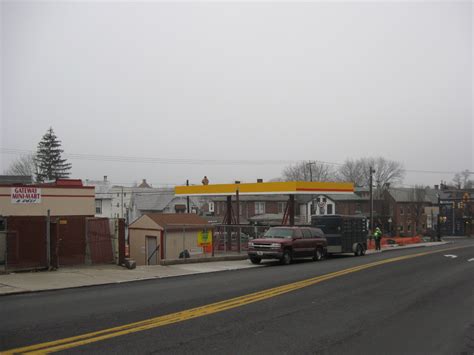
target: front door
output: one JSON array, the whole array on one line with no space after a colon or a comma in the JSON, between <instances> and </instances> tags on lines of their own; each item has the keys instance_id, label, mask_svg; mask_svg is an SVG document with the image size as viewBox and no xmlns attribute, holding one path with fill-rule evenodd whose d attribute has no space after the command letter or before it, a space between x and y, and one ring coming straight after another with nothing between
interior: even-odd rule
<instances>
[{"instance_id":1,"label":"front door","mask_svg":"<svg viewBox=\"0 0 474 355\"><path fill-rule=\"evenodd\" d=\"M157 263L157 257L158 253L157 246L157 238L152 236L146 236L146 241L147 261L147 265L156 265Z\"/></svg>"}]
</instances>

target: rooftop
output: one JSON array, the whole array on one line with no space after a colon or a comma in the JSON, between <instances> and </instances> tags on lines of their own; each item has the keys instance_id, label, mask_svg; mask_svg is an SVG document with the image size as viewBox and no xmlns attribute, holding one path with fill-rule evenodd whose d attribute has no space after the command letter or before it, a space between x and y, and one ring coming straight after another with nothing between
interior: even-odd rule
<instances>
[{"instance_id":1,"label":"rooftop","mask_svg":"<svg viewBox=\"0 0 474 355\"><path fill-rule=\"evenodd\" d=\"M148 213L150 214L145 214L159 225L164 228L169 227L173 225L206 225L208 224L207 220L195 214L191 213L166 214L162 213Z\"/></svg>"}]
</instances>

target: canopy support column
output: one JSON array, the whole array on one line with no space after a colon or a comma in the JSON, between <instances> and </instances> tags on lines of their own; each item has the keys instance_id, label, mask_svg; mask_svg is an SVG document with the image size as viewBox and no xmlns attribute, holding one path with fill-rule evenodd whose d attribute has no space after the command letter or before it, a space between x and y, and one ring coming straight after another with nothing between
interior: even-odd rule
<instances>
[{"instance_id":1,"label":"canopy support column","mask_svg":"<svg viewBox=\"0 0 474 355\"><path fill-rule=\"evenodd\" d=\"M291 194L290 193L288 202L289 204L289 222L290 226L294 226L295 222L295 208L294 210L295 199L293 194Z\"/></svg>"}]
</instances>

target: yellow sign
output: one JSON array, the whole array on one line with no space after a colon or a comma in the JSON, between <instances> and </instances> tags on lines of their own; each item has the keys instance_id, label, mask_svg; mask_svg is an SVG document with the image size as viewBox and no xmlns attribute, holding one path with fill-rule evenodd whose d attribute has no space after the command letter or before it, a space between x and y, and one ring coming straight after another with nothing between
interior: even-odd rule
<instances>
[{"instance_id":1,"label":"yellow sign","mask_svg":"<svg viewBox=\"0 0 474 355\"><path fill-rule=\"evenodd\" d=\"M199 231L198 234L198 245L202 247L204 246L208 246L212 244L212 232L210 231Z\"/></svg>"},{"instance_id":2,"label":"yellow sign","mask_svg":"<svg viewBox=\"0 0 474 355\"><path fill-rule=\"evenodd\" d=\"M59 224L64 225L68 223L68 221L66 220L59 220Z\"/></svg>"}]
</instances>

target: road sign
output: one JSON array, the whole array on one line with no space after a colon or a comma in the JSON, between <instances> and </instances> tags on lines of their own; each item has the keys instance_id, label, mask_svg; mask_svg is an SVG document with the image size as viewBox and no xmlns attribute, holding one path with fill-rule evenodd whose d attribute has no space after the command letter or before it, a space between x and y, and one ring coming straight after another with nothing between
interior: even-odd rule
<instances>
[{"instance_id":1,"label":"road sign","mask_svg":"<svg viewBox=\"0 0 474 355\"><path fill-rule=\"evenodd\" d=\"M210 231L199 231L198 234L198 245L202 247L208 246L212 244L212 232Z\"/></svg>"}]
</instances>

